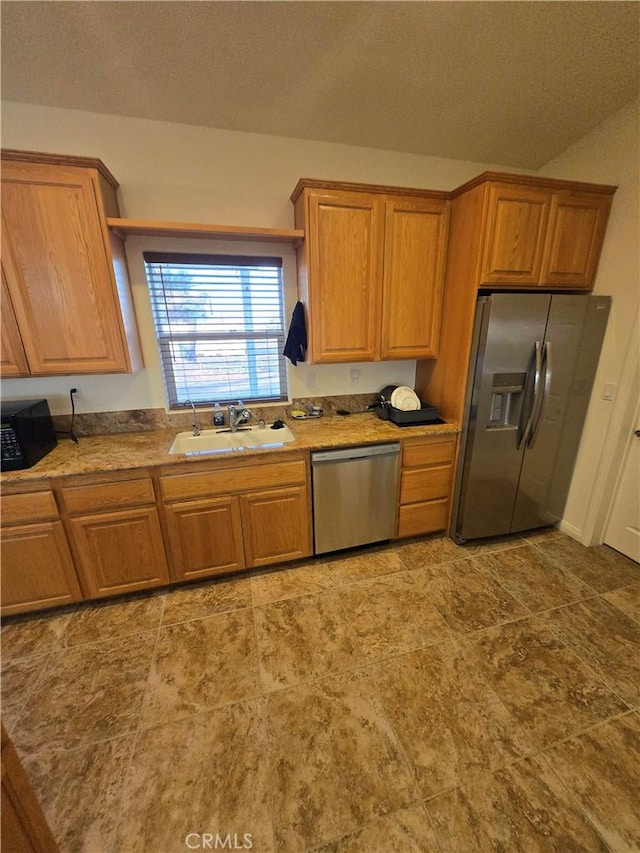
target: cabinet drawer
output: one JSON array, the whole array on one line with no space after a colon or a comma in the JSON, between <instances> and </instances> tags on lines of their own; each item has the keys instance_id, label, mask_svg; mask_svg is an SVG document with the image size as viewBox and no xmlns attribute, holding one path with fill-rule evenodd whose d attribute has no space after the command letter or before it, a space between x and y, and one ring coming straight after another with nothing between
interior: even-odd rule
<instances>
[{"instance_id":1,"label":"cabinet drawer","mask_svg":"<svg viewBox=\"0 0 640 853\"><path fill-rule=\"evenodd\" d=\"M440 498L448 498L450 489L452 469L449 465L423 469L406 470L401 473L401 493L400 504L407 504L428 501Z\"/></svg>"},{"instance_id":2,"label":"cabinet drawer","mask_svg":"<svg viewBox=\"0 0 640 853\"><path fill-rule=\"evenodd\" d=\"M402 466L406 468L411 467L422 467L432 465L438 465L453 461L455 441L451 440L448 441L416 443L417 444L405 444L403 449Z\"/></svg>"},{"instance_id":3,"label":"cabinet drawer","mask_svg":"<svg viewBox=\"0 0 640 853\"><path fill-rule=\"evenodd\" d=\"M418 503L400 507L399 515L398 538L402 538L440 531L447 528L449 503L447 499Z\"/></svg>"},{"instance_id":4,"label":"cabinet drawer","mask_svg":"<svg viewBox=\"0 0 640 853\"><path fill-rule=\"evenodd\" d=\"M67 487L62 489L63 498L67 511L72 515L83 513L146 505L155 503L155 498L152 483L149 478L135 480L114 482L75 487Z\"/></svg>"},{"instance_id":5,"label":"cabinet drawer","mask_svg":"<svg viewBox=\"0 0 640 853\"><path fill-rule=\"evenodd\" d=\"M11 495L4 495L1 500L2 525L5 525L57 519L58 513L53 493L48 490L45 491Z\"/></svg>"},{"instance_id":6,"label":"cabinet drawer","mask_svg":"<svg viewBox=\"0 0 640 853\"><path fill-rule=\"evenodd\" d=\"M190 498L205 497L279 486L304 484L306 480L306 466L303 460L292 461L233 469L225 469L197 474L168 475L160 478L162 493L165 502Z\"/></svg>"}]
</instances>

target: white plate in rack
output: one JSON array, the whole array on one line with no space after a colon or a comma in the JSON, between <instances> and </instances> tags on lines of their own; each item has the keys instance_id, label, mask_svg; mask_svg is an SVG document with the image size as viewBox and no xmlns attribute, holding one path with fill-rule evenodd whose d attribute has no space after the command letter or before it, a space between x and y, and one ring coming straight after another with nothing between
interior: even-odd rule
<instances>
[{"instance_id":1,"label":"white plate in rack","mask_svg":"<svg viewBox=\"0 0 640 853\"><path fill-rule=\"evenodd\" d=\"M407 386L400 386L391 393L390 403L393 407L402 411L414 411L420 409L421 405L420 401L414 390Z\"/></svg>"}]
</instances>

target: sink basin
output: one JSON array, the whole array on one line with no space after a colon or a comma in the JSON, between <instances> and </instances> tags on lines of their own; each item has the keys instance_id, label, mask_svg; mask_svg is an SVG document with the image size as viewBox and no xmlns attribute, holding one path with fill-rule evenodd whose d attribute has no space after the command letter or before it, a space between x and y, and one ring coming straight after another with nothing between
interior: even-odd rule
<instances>
[{"instance_id":1,"label":"sink basin","mask_svg":"<svg viewBox=\"0 0 640 853\"><path fill-rule=\"evenodd\" d=\"M167 452L172 455L177 454L188 455L207 454L258 448L280 448L284 444L294 441L295 437L287 425L275 430L268 426L262 427L252 427L240 429L236 432L209 430L202 431L199 436L194 436L192 431L181 432L175 438Z\"/></svg>"}]
</instances>

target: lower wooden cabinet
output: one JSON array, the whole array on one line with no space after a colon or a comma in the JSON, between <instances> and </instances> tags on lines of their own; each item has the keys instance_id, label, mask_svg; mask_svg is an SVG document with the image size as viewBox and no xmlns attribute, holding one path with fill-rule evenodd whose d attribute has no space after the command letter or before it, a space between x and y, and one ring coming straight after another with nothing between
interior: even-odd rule
<instances>
[{"instance_id":1,"label":"lower wooden cabinet","mask_svg":"<svg viewBox=\"0 0 640 853\"><path fill-rule=\"evenodd\" d=\"M279 489L245 495L241 498L245 553L247 565L251 567L306 557L312 552L309 531L308 495L305 485L286 489Z\"/></svg>"},{"instance_id":2,"label":"lower wooden cabinet","mask_svg":"<svg viewBox=\"0 0 640 853\"><path fill-rule=\"evenodd\" d=\"M2 724L1 740L1 836L0 847L7 853L56 853L59 849L44 816L42 809L36 798L25 770L5 729Z\"/></svg>"},{"instance_id":3,"label":"lower wooden cabinet","mask_svg":"<svg viewBox=\"0 0 640 853\"><path fill-rule=\"evenodd\" d=\"M82 596L63 526L59 520L2 528L2 565L1 586L2 614L15 613L61 605L80 600Z\"/></svg>"},{"instance_id":4,"label":"lower wooden cabinet","mask_svg":"<svg viewBox=\"0 0 640 853\"><path fill-rule=\"evenodd\" d=\"M199 465L198 471L174 473L168 472L160 477L160 488L164 501L163 510L174 579L179 580L213 575L305 557L312 553L308 459L288 454L285 460L207 468Z\"/></svg>"},{"instance_id":5,"label":"lower wooden cabinet","mask_svg":"<svg viewBox=\"0 0 640 853\"><path fill-rule=\"evenodd\" d=\"M22 492L12 483L1 497L2 580L2 614L18 613L139 590L303 558L312 555L312 519L308 454L288 452L265 460L229 460L228 464L208 463L161 467L103 475L79 475L53 480L49 489L33 484ZM403 444L398 539L447 529L456 437L448 436L404 440Z\"/></svg>"},{"instance_id":6,"label":"lower wooden cabinet","mask_svg":"<svg viewBox=\"0 0 640 853\"><path fill-rule=\"evenodd\" d=\"M2 527L1 531L2 551L1 597L3 614L17 613L66 604L82 599L82 595L68 543L52 491L46 490L15 494L3 494L1 506Z\"/></svg>"},{"instance_id":7,"label":"lower wooden cabinet","mask_svg":"<svg viewBox=\"0 0 640 853\"><path fill-rule=\"evenodd\" d=\"M172 558L173 576L176 580L195 578L239 570L245 567L242 524L240 514L240 503L236 496L188 501L165 505L165 515L169 546Z\"/></svg>"},{"instance_id":8,"label":"lower wooden cabinet","mask_svg":"<svg viewBox=\"0 0 640 853\"><path fill-rule=\"evenodd\" d=\"M95 482L80 481L60 488L60 498L68 517L68 526L71 544L86 597L92 598L150 588L169 583L169 574L152 481L148 476L127 479L113 478Z\"/></svg>"},{"instance_id":9,"label":"lower wooden cabinet","mask_svg":"<svg viewBox=\"0 0 640 853\"><path fill-rule=\"evenodd\" d=\"M91 598L149 588L168 583L169 578L162 537L157 511L154 507L140 508L73 518L70 523L72 538L79 560L79 564L87 595Z\"/></svg>"},{"instance_id":10,"label":"lower wooden cabinet","mask_svg":"<svg viewBox=\"0 0 640 853\"><path fill-rule=\"evenodd\" d=\"M441 438L408 439L403 446L399 511L398 522L398 539L444 530L448 525L455 447L455 438L449 436Z\"/></svg>"}]
</instances>

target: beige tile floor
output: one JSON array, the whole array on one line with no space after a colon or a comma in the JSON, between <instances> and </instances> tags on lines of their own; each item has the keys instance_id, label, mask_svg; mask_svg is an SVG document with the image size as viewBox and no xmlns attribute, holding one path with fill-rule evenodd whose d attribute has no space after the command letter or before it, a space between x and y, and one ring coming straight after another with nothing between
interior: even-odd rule
<instances>
[{"instance_id":1,"label":"beige tile floor","mask_svg":"<svg viewBox=\"0 0 640 853\"><path fill-rule=\"evenodd\" d=\"M586 549L555 531L462 548L443 538L423 539L142 596L5 621L2 633L2 715L63 851L171 853L226 843L228 849L379 853L498 851L640 851L640 567L606 547Z\"/></svg>"}]
</instances>

